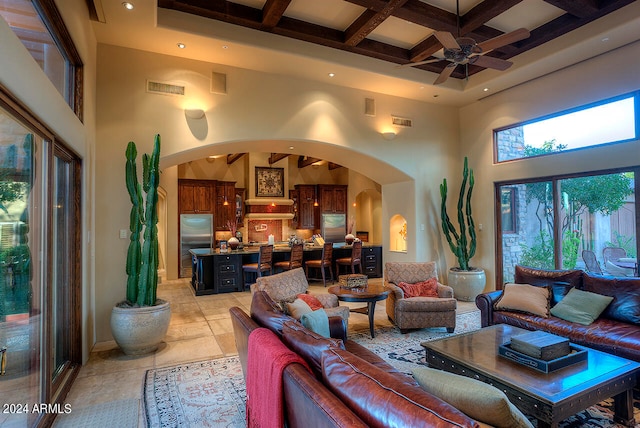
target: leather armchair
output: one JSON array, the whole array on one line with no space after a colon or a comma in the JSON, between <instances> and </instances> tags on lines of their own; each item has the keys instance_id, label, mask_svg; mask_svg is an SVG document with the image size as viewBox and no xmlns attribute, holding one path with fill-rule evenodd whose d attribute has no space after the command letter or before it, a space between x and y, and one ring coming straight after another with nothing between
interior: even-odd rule
<instances>
[{"instance_id":1,"label":"leather armchair","mask_svg":"<svg viewBox=\"0 0 640 428\"><path fill-rule=\"evenodd\" d=\"M446 327L447 331L451 332L455 331L457 302L454 297L452 288L438 282L437 289L438 297L405 297L402 289L396 285L401 282L414 283L424 281L430 278L437 278L437 271L435 262L387 262L385 266L384 283L391 291L386 301L386 308L389 319L396 324L403 334L410 329L433 327Z\"/></svg>"}]
</instances>

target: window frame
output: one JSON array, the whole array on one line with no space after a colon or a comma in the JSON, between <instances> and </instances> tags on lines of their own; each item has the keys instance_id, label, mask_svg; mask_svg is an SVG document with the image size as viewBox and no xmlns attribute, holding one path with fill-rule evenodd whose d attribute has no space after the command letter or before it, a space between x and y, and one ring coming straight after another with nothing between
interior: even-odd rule
<instances>
[{"instance_id":1,"label":"window frame","mask_svg":"<svg viewBox=\"0 0 640 428\"><path fill-rule=\"evenodd\" d=\"M640 91L634 91L628 93L563 110L536 118L493 129L493 164L503 164L511 162L537 158L541 157L591 149L638 140L640 139ZM499 160L498 134L508 130L543 121L604 105L616 102L628 98L634 98L634 111L635 137L626 139L613 141L583 147L571 148L555 152L503 160Z\"/></svg>"},{"instance_id":2,"label":"window frame","mask_svg":"<svg viewBox=\"0 0 640 428\"><path fill-rule=\"evenodd\" d=\"M496 290L502 290L504 282L503 272L504 264L502 220L501 210L502 206L501 193L501 187L515 186L524 184L547 181L552 183L554 206L553 224L554 254L555 269L561 269L562 259L561 215L560 184L561 180L590 176L604 175L628 172L633 172L634 176L636 239L636 254L640 254L640 165L601 170L593 170L567 174L561 174L523 179L502 180L494 183L495 236L495 270Z\"/></svg>"}]
</instances>

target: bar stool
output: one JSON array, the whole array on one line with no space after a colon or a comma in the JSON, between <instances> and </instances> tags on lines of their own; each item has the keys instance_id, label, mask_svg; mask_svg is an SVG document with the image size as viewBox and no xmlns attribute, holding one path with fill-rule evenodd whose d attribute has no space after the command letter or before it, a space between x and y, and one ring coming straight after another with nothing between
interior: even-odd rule
<instances>
[{"instance_id":1,"label":"bar stool","mask_svg":"<svg viewBox=\"0 0 640 428\"><path fill-rule=\"evenodd\" d=\"M273 252L273 245L262 245L259 251L257 263L251 263L242 265L243 271L243 275L246 287L251 282L247 282L246 277L245 278L246 273L251 273L256 275L256 277L261 277L264 272L269 272L270 276L273 272L272 258Z\"/></svg>"},{"instance_id":2,"label":"bar stool","mask_svg":"<svg viewBox=\"0 0 640 428\"><path fill-rule=\"evenodd\" d=\"M303 257L303 243L293 244L291 248L290 259L287 261L280 261L274 263L274 271L278 272L290 270L297 268L302 267Z\"/></svg>"},{"instance_id":3,"label":"bar stool","mask_svg":"<svg viewBox=\"0 0 640 428\"><path fill-rule=\"evenodd\" d=\"M305 274L308 279L318 279L316 278L309 278L309 268L315 269L319 269L321 272L323 284L326 288L326 276L325 269L329 268L328 269L329 273L331 277L331 282L334 283L334 278L332 268L333 247L333 243L324 243L322 253L321 259L315 259L306 261L305 266Z\"/></svg>"},{"instance_id":4,"label":"bar stool","mask_svg":"<svg viewBox=\"0 0 640 428\"><path fill-rule=\"evenodd\" d=\"M355 266L358 266L361 274L363 273L361 261L362 245L362 241L355 241L352 245L352 251L350 257L340 258L335 260L336 266L336 277L338 277L340 273L340 266L351 266L351 273L355 274Z\"/></svg>"}]
</instances>

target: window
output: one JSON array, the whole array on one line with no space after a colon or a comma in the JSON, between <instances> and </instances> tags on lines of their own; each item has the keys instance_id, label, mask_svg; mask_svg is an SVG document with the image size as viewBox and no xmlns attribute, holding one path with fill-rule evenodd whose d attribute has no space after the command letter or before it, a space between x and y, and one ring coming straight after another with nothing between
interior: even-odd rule
<instances>
[{"instance_id":1,"label":"window","mask_svg":"<svg viewBox=\"0 0 640 428\"><path fill-rule=\"evenodd\" d=\"M602 267L607 271L603 255L605 247L621 247L628 258L637 258L638 252L637 226L640 222L640 202L637 198L637 192L640 187L639 177L640 167L629 169L564 176L513 183L497 184L498 204L501 209L505 206L506 196L514 192L515 217L522 220L513 230L509 230L511 218L503 210L498 219L501 232L498 236L498 273L497 284L513 281L514 268L516 264L545 269L588 269L582 257L582 250L593 251ZM615 275L626 274L616 270Z\"/></svg>"},{"instance_id":2,"label":"window","mask_svg":"<svg viewBox=\"0 0 640 428\"><path fill-rule=\"evenodd\" d=\"M504 187L500 189L502 228L502 232L506 234L511 234L516 233L516 215L515 217L516 209L515 203L516 197L516 187Z\"/></svg>"},{"instance_id":3,"label":"window","mask_svg":"<svg viewBox=\"0 0 640 428\"><path fill-rule=\"evenodd\" d=\"M495 160L501 162L555 153L561 151L574 150L606 144L627 141L637 138L636 119L636 110L635 106L639 103L640 93L634 93L602 102L559 113L536 120L500 129L494 131Z\"/></svg>"},{"instance_id":4,"label":"window","mask_svg":"<svg viewBox=\"0 0 640 428\"><path fill-rule=\"evenodd\" d=\"M79 118L82 120L82 62L53 0L0 0L0 15L7 23L23 44Z\"/></svg>"}]
</instances>

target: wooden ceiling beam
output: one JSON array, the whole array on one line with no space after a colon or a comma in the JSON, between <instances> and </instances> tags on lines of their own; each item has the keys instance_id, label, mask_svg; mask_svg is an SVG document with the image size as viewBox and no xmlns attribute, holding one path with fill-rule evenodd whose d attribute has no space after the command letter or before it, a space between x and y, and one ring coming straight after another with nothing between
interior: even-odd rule
<instances>
[{"instance_id":1,"label":"wooden ceiling beam","mask_svg":"<svg viewBox=\"0 0 640 428\"><path fill-rule=\"evenodd\" d=\"M460 18L460 34L463 35L467 34L483 26L487 22L511 8L521 2L523 0L485 0L479 3Z\"/></svg>"},{"instance_id":2,"label":"wooden ceiling beam","mask_svg":"<svg viewBox=\"0 0 640 428\"><path fill-rule=\"evenodd\" d=\"M271 165L279 161L288 157L289 155L290 154L275 153L271 153L271 154L268 161L269 161L270 166Z\"/></svg>"},{"instance_id":3,"label":"wooden ceiling beam","mask_svg":"<svg viewBox=\"0 0 640 428\"><path fill-rule=\"evenodd\" d=\"M328 162L328 169L331 170L336 170L334 169L342 168L342 166L338 164L332 162Z\"/></svg>"},{"instance_id":4,"label":"wooden ceiling beam","mask_svg":"<svg viewBox=\"0 0 640 428\"><path fill-rule=\"evenodd\" d=\"M390 0L385 5L383 9L379 11L375 11L371 9L366 10L346 29L344 41L347 46L356 46L363 40L395 11L403 6L408 0Z\"/></svg>"},{"instance_id":5,"label":"wooden ceiling beam","mask_svg":"<svg viewBox=\"0 0 640 428\"><path fill-rule=\"evenodd\" d=\"M298 168L301 169L311 165L316 162L320 161L321 159L320 158L316 158L305 156L300 156L298 159Z\"/></svg>"},{"instance_id":6,"label":"wooden ceiling beam","mask_svg":"<svg viewBox=\"0 0 640 428\"><path fill-rule=\"evenodd\" d=\"M262 29L269 29L277 26L279 22L285 11L291 2L291 0L267 0L262 10Z\"/></svg>"},{"instance_id":7,"label":"wooden ceiling beam","mask_svg":"<svg viewBox=\"0 0 640 428\"><path fill-rule=\"evenodd\" d=\"M570 14L580 18L584 18L592 14L597 13L598 9L598 0L545 0L546 3L550 4L559 8Z\"/></svg>"},{"instance_id":8,"label":"wooden ceiling beam","mask_svg":"<svg viewBox=\"0 0 640 428\"><path fill-rule=\"evenodd\" d=\"M236 153L232 154L228 154L227 157L227 164L230 165L232 164L244 156L247 153Z\"/></svg>"}]
</instances>

